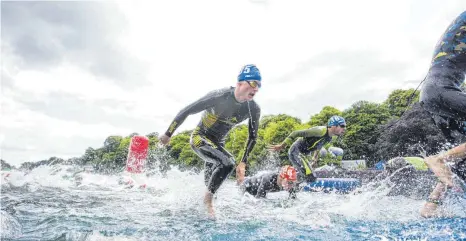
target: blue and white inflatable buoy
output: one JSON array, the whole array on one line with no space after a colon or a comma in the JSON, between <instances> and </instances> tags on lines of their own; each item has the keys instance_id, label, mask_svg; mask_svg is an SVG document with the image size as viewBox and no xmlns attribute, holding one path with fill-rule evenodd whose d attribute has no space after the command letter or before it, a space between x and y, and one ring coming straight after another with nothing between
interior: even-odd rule
<instances>
[{"instance_id":1,"label":"blue and white inflatable buoy","mask_svg":"<svg viewBox=\"0 0 466 241\"><path fill-rule=\"evenodd\" d=\"M335 191L339 193L348 193L361 186L361 182L357 179L353 178L318 178L315 182L309 183L305 186L303 190L306 191L317 191L315 192L321 191L328 192Z\"/></svg>"}]
</instances>

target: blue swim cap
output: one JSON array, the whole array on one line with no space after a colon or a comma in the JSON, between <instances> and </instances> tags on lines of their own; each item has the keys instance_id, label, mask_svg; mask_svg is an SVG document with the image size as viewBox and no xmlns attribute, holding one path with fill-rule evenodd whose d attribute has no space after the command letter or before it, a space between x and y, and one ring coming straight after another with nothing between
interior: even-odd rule
<instances>
[{"instance_id":1,"label":"blue swim cap","mask_svg":"<svg viewBox=\"0 0 466 241\"><path fill-rule=\"evenodd\" d=\"M336 116L332 116L328 121L328 127L334 126L345 125L346 125L345 119L342 117L338 116L334 115Z\"/></svg>"},{"instance_id":2,"label":"blue swim cap","mask_svg":"<svg viewBox=\"0 0 466 241\"><path fill-rule=\"evenodd\" d=\"M258 68L254 65L252 64L248 64L250 65L245 65L241 70L238 76L238 81L242 81L253 80L261 81L261 75Z\"/></svg>"}]
</instances>

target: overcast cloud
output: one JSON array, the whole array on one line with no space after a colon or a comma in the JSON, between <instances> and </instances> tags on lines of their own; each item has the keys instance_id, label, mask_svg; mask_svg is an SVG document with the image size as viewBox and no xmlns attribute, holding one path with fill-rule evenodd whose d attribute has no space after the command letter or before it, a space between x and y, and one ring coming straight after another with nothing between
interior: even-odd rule
<instances>
[{"instance_id":1,"label":"overcast cloud","mask_svg":"<svg viewBox=\"0 0 466 241\"><path fill-rule=\"evenodd\" d=\"M327 104L343 110L358 100L381 102L396 88L415 88L425 76L435 44L450 22L466 9L466 2L462 0L441 1L401 0L382 3L378 1L334 1L327 3L316 1L213 1L173 1L145 2L141 1L31 2L1 2L1 117L0 124L1 158L15 165L25 161L41 160L54 156L66 158L82 155L87 147L100 147L107 136L137 133L164 132L168 124L181 108L213 89L234 85L237 73L243 64L255 63L263 75L263 87L257 96L263 115L285 113L306 120ZM192 129L198 121L199 114L188 118L179 130Z\"/></svg>"}]
</instances>

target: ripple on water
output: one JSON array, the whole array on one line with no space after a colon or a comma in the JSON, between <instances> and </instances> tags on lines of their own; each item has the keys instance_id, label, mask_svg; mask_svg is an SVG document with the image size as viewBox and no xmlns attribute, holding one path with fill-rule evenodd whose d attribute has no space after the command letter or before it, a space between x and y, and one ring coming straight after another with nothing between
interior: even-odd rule
<instances>
[{"instance_id":1,"label":"ripple on water","mask_svg":"<svg viewBox=\"0 0 466 241\"><path fill-rule=\"evenodd\" d=\"M298 193L298 200L288 200L285 192L269 194L267 199L256 199L247 195L242 195L233 181L228 180L215 196L216 220L208 220L202 201L204 191L203 176L184 172L174 169L168 172L166 179L155 175L146 179L148 185L148 189L126 188L118 184L119 175L84 174L77 185L68 178L65 183L58 184L66 173L67 168L54 169L54 175L48 175L45 167L39 171L28 173L34 176L8 184L8 188L2 189L2 225L14 225L6 235L20 236L22 240L41 239L59 240L62 238L70 240L114 240L191 240L366 240L385 240L427 238L431 240L456 240L465 238L466 220L464 201L452 201L449 211L454 214L452 218L425 220L418 216L418 211L423 201L400 197L388 197L379 191L368 191L355 195L348 195L313 193ZM7 218L13 220L4 224Z\"/></svg>"}]
</instances>

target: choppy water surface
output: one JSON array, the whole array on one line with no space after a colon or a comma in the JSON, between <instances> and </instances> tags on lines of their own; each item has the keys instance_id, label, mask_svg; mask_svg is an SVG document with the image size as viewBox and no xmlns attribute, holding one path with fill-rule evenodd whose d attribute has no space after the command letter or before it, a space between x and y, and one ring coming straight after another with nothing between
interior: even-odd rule
<instances>
[{"instance_id":1,"label":"choppy water surface","mask_svg":"<svg viewBox=\"0 0 466 241\"><path fill-rule=\"evenodd\" d=\"M132 188L119 184L122 175L102 175L83 172L75 175L78 168L70 166L43 166L26 173L13 171L7 180L2 180L1 211L2 240L8 239L19 240L466 240L466 203L464 199L452 196L447 203L444 212L451 217L439 219L423 219L418 214L423 201L400 196L394 197L385 196L389 189L381 187L347 195L303 192L298 194L298 200L287 200L287 193L270 193L267 199L258 200L247 195L241 195L235 183L230 180L221 187L215 199L216 221L207 218L202 202L204 190L203 175L171 169L164 178L156 173L142 180L147 183L147 188L141 190L136 186Z\"/></svg>"}]
</instances>

